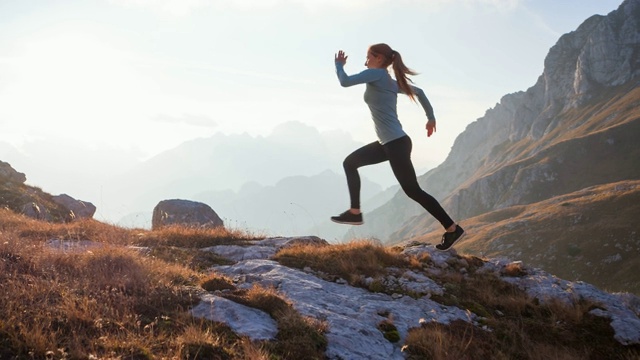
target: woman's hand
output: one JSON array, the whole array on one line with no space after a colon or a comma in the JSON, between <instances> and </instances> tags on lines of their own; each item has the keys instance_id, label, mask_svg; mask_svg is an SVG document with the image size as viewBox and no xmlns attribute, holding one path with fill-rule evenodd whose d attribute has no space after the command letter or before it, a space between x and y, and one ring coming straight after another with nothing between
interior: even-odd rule
<instances>
[{"instance_id":1,"label":"woman's hand","mask_svg":"<svg viewBox=\"0 0 640 360\"><path fill-rule=\"evenodd\" d=\"M340 50L335 56L335 61L336 63L340 63L345 66L348 56L345 55L344 51Z\"/></svg>"},{"instance_id":2,"label":"woman's hand","mask_svg":"<svg viewBox=\"0 0 640 360\"><path fill-rule=\"evenodd\" d=\"M429 138L435 131L436 133L436 123L435 119L433 120L429 120L426 125L427 135Z\"/></svg>"}]
</instances>

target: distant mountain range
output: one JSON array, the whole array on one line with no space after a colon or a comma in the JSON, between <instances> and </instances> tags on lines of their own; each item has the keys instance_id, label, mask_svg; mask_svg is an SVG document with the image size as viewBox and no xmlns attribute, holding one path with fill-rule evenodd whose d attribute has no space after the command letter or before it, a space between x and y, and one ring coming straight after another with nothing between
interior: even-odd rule
<instances>
[{"instance_id":1,"label":"distant mountain range","mask_svg":"<svg viewBox=\"0 0 640 360\"><path fill-rule=\"evenodd\" d=\"M293 176L282 179L272 186L264 186L254 183L247 183L237 192L228 191L206 192L194 195L193 199L215 206L216 210L228 217L227 224L236 223L239 228L252 230L272 236L288 236L304 234L313 234L332 242L339 242L343 240L348 227L330 222L329 217L345 210L348 206L348 196L344 176L328 170L313 176ZM396 191L382 192L381 186L364 179L362 195L364 204L373 208L380 206L390 199Z\"/></svg>"}]
</instances>

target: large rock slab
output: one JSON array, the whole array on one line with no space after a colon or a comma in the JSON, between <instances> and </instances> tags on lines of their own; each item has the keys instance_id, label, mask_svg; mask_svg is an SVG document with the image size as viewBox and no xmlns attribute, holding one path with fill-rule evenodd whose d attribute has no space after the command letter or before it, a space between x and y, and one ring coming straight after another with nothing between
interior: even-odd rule
<instances>
[{"instance_id":1,"label":"large rock slab","mask_svg":"<svg viewBox=\"0 0 640 360\"><path fill-rule=\"evenodd\" d=\"M273 340L277 334L277 323L266 313L260 310L242 305L227 299L211 294L206 294L201 297L201 302L191 310L193 316L227 324L236 333L242 335L247 336L253 340Z\"/></svg>"},{"instance_id":2,"label":"large rock slab","mask_svg":"<svg viewBox=\"0 0 640 360\"><path fill-rule=\"evenodd\" d=\"M455 320L473 322L475 315L456 307L444 306L425 297L417 299L405 296L399 298L380 293L373 293L366 290L323 280L311 274L284 266L269 260L245 260L234 265L216 267L214 270L235 280L239 287L250 287L257 284L266 287L274 287L292 302L295 309L303 315L326 321L329 326L326 335L328 342L326 353L327 359L363 359L376 360L405 359L400 347L410 328L419 327L423 321L432 321L445 324ZM402 339L395 344L388 341L377 327L379 323L391 317Z\"/></svg>"}]
</instances>

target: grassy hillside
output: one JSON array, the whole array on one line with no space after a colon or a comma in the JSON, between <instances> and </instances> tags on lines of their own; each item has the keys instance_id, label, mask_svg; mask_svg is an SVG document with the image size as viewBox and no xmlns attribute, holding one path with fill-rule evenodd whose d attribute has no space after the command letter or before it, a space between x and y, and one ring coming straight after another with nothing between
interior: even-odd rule
<instances>
[{"instance_id":1,"label":"grassy hillside","mask_svg":"<svg viewBox=\"0 0 640 360\"><path fill-rule=\"evenodd\" d=\"M33 220L0 208L0 359L322 359L326 340L323 334L329 324L301 316L287 298L273 289L258 288L238 289L231 280L206 270L213 265L229 262L199 248L222 244L242 245L255 238L242 232L222 230L199 230L177 227L154 231L125 229L90 220L61 224ZM282 250L274 258L284 265L301 268L309 267L329 278L341 277L351 284L377 292L395 291L376 282L366 285L359 280L369 276L385 276L390 268L430 269L434 280L446 288L445 294L431 297L442 304L468 309L482 317L481 323L494 331L486 331L468 323L426 324L411 330L404 344L408 359L486 358L557 359L605 358L634 359L640 356L639 346L622 346L613 339L613 331L607 319L588 313L599 304L581 302L571 305L559 302L540 304L515 287L486 272L477 271L484 261L474 256L455 256L446 271L436 270L430 258L401 255L399 250L365 242L320 247L303 245ZM274 341L254 341L234 333L227 325L191 317L188 310L197 303L199 293L224 289L223 297L264 311L278 322L278 334ZM53 240L90 241L94 246L63 251L46 244ZM377 327L389 341L396 341L392 318ZM516 277L526 272L526 268L518 266L506 270Z\"/></svg>"},{"instance_id":2,"label":"grassy hillside","mask_svg":"<svg viewBox=\"0 0 640 360\"><path fill-rule=\"evenodd\" d=\"M0 176L0 208L8 209L21 214L24 206L33 206L34 203L42 207L42 217L58 222L67 221L71 220L69 210L53 201L52 195L47 193L36 187L26 185L21 183L9 182Z\"/></svg>"},{"instance_id":3,"label":"grassy hillside","mask_svg":"<svg viewBox=\"0 0 640 360\"><path fill-rule=\"evenodd\" d=\"M521 260L532 266L539 267L562 278L570 280L582 280L611 291L626 291L640 294L640 278L637 272L637 266L640 253L640 180L635 180L596 186L536 203L509 207L464 220L464 224L467 234L456 247L459 252L491 257L505 257L515 260ZM436 231L413 239L435 244L440 241L441 231Z\"/></svg>"}]
</instances>

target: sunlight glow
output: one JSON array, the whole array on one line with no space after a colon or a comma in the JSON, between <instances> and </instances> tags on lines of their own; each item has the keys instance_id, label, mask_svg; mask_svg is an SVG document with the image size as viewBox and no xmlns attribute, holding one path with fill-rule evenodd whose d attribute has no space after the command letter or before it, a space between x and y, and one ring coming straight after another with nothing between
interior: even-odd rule
<instances>
[{"instance_id":1,"label":"sunlight glow","mask_svg":"<svg viewBox=\"0 0 640 360\"><path fill-rule=\"evenodd\" d=\"M148 8L171 16L182 17L207 7L220 9L233 8L252 11L290 5L299 6L313 12L328 9L355 10L374 7L389 3L399 4L403 2L414 5L419 4L424 5L425 9L436 9L442 6L452 4L477 5L489 5L501 11L514 10L523 0L431 0L427 1L421 0L305 0L108 0L112 3L130 7L137 7Z\"/></svg>"},{"instance_id":2,"label":"sunlight glow","mask_svg":"<svg viewBox=\"0 0 640 360\"><path fill-rule=\"evenodd\" d=\"M45 128L56 128L56 119L61 119L66 125L79 125L97 116L106 120L112 112L112 105L134 107L138 86L135 74L126 64L125 55L103 45L94 39L81 34L62 34L42 39L25 44L25 53L13 62L16 76L19 80L7 95L13 98L7 105L12 116L18 118L48 118L53 121L43 122ZM34 105L33 100L38 100Z\"/></svg>"}]
</instances>

